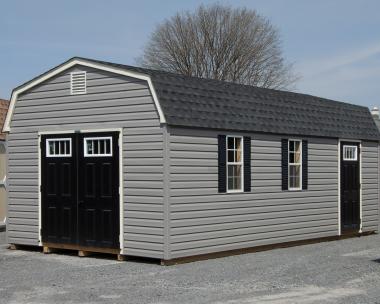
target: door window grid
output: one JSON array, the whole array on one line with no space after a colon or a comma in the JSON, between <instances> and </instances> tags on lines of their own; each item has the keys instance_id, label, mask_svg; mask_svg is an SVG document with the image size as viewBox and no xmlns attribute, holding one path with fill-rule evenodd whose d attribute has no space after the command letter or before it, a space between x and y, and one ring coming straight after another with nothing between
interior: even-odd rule
<instances>
[{"instance_id":1,"label":"door window grid","mask_svg":"<svg viewBox=\"0 0 380 304\"><path fill-rule=\"evenodd\" d=\"M89 157L112 156L112 137L90 137L88 138L84 138L84 157Z\"/></svg>"},{"instance_id":2,"label":"door window grid","mask_svg":"<svg viewBox=\"0 0 380 304\"><path fill-rule=\"evenodd\" d=\"M56 138L52 139L46 139L46 153L47 157L70 157L72 156L71 151L71 138Z\"/></svg>"},{"instance_id":3,"label":"door window grid","mask_svg":"<svg viewBox=\"0 0 380 304\"><path fill-rule=\"evenodd\" d=\"M301 190L302 170L302 147L301 140L289 140L288 145L289 143L288 164L289 168L288 172L289 176L288 175L289 184L288 186L289 190Z\"/></svg>"},{"instance_id":4,"label":"door window grid","mask_svg":"<svg viewBox=\"0 0 380 304\"><path fill-rule=\"evenodd\" d=\"M345 145L343 147L343 160L346 161L357 161L357 146L353 146Z\"/></svg>"},{"instance_id":5,"label":"door window grid","mask_svg":"<svg viewBox=\"0 0 380 304\"><path fill-rule=\"evenodd\" d=\"M243 156L242 141L242 137L230 136L226 136L227 144L227 175L227 192L241 192L243 189Z\"/></svg>"}]
</instances>

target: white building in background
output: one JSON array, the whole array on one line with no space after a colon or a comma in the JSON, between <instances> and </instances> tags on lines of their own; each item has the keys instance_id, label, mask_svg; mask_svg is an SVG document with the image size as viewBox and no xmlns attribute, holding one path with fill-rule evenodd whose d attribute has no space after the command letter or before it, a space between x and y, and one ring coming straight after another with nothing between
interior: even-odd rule
<instances>
[{"instance_id":1,"label":"white building in background","mask_svg":"<svg viewBox=\"0 0 380 304\"><path fill-rule=\"evenodd\" d=\"M379 108L375 106L371 111L371 113L375 121L375 122L379 129L380 129L380 115Z\"/></svg>"}]
</instances>

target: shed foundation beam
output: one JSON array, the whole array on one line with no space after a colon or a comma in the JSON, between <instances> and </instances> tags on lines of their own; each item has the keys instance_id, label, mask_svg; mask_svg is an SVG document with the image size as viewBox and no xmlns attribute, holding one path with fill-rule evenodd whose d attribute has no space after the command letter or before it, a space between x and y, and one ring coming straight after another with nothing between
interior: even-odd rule
<instances>
[{"instance_id":1,"label":"shed foundation beam","mask_svg":"<svg viewBox=\"0 0 380 304\"><path fill-rule=\"evenodd\" d=\"M10 244L9 249L12 250L17 250L20 248L15 244Z\"/></svg>"},{"instance_id":2,"label":"shed foundation beam","mask_svg":"<svg viewBox=\"0 0 380 304\"><path fill-rule=\"evenodd\" d=\"M89 256L93 254L93 252L81 250L78 251L78 256L81 257L85 257Z\"/></svg>"},{"instance_id":3,"label":"shed foundation beam","mask_svg":"<svg viewBox=\"0 0 380 304\"><path fill-rule=\"evenodd\" d=\"M57 249L46 246L43 246L43 252L44 254L48 254L53 253L57 251Z\"/></svg>"},{"instance_id":4,"label":"shed foundation beam","mask_svg":"<svg viewBox=\"0 0 380 304\"><path fill-rule=\"evenodd\" d=\"M117 255L117 260L120 261L127 261L128 260L128 256L120 254Z\"/></svg>"}]
</instances>

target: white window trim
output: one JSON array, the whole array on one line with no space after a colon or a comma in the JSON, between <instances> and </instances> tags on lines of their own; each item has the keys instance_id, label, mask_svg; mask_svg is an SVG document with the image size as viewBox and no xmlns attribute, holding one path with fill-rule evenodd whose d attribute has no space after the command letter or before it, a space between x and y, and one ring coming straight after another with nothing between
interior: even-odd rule
<instances>
[{"instance_id":1,"label":"white window trim","mask_svg":"<svg viewBox=\"0 0 380 304\"><path fill-rule=\"evenodd\" d=\"M70 75L70 91L71 95L77 95L86 94L87 92L87 72L85 71L80 71L76 72L71 72ZM73 89L73 76L75 76L76 75L84 75L84 91L80 92L74 92Z\"/></svg>"},{"instance_id":2,"label":"white window trim","mask_svg":"<svg viewBox=\"0 0 380 304\"><path fill-rule=\"evenodd\" d=\"M229 193L239 193L244 192L244 147L243 136L227 135L226 138L226 147L225 151L226 155L226 192ZM241 189L237 189L229 190L228 187L228 167L229 163L231 165L241 165ZM241 162L237 163L238 162L229 162L228 159L228 138L240 138L241 140Z\"/></svg>"},{"instance_id":3,"label":"white window trim","mask_svg":"<svg viewBox=\"0 0 380 304\"><path fill-rule=\"evenodd\" d=\"M71 157L72 155L72 139L70 138L47 138L46 141L46 157ZM50 142L54 142L56 141L68 141L69 143L70 153L68 154L53 154L55 155L50 154L49 148L49 144Z\"/></svg>"},{"instance_id":4,"label":"white window trim","mask_svg":"<svg viewBox=\"0 0 380 304\"><path fill-rule=\"evenodd\" d=\"M346 161L357 161L358 159L358 147L354 145L343 145L343 160ZM354 159L346 158L345 155L345 148L354 148L355 154L355 155Z\"/></svg>"},{"instance_id":5,"label":"white window trim","mask_svg":"<svg viewBox=\"0 0 380 304\"><path fill-rule=\"evenodd\" d=\"M298 139L288 139L288 180L288 190L291 191L298 191L302 190L302 157L303 153L302 144L302 140ZM292 141L299 142L300 144L300 185L299 187L290 187L290 166L293 165L299 165L296 163L290 163L290 141Z\"/></svg>"},{"instance_id":6,"label":"white window trim","mask_svg":"<svg viewBox=\"0 0 380 304\"><path fill-rule=\"evenodd\" d=\"M104 137L85 137L83 141L84 157L112 157L113 155L113 145L112 136L108 136ZM100 154L101 153L95 154L88 154L87 151L87 141L90 140L102 140L105 139L109 139L110 141L110 153L106 153Z\"/></svg>"}]
</instances>

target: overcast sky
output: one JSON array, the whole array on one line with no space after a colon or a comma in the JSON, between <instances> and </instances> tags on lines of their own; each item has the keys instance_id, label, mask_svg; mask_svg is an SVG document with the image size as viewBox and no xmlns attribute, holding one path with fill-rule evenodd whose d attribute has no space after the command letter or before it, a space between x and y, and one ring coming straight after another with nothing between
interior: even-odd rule
<instances>
[{"instance_id":1,"label":"overcast sky","mask_svg":"<svg viewBox=\"0 0 380 304\"><path fill-rule=\"evenodd\" d=\"M27 1L14 0L0 2L0 98L9 98L13 88L74 56L80 56L133 65L152 31L159 22L179 11L192 10L202 3L207 4L216 2L192 0L182 1L166 0L145 0L131 1L103 0ZM283 42L284 57L295 65L295 71L302 77L297 86L297 91L329 98L369 106L380 105L380 1L376 0L248 0L218 1L236 7L245 6L256 10L279 28Z\"/></svg>"}]
</instances>

